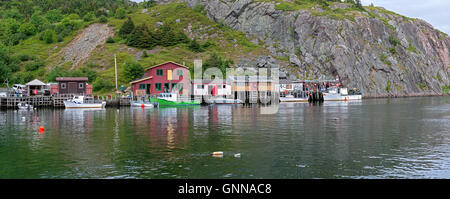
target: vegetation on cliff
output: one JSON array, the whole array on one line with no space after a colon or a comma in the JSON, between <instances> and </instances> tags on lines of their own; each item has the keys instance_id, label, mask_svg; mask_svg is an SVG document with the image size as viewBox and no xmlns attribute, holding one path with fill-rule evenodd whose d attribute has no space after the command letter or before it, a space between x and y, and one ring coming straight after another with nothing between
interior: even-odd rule
<instances>
[{"instance_id":1,"label":"vegetation on cliff","mask_svg":"<svg viewBox=\"0 0 450 199\"><path fill-rule=\"evenodd\" d=\"M220 66L230 67L230 63L242 54L251 53L255 55L268 53L262 47L249 41L243 33L236 31L210 20L198 10L192 9L183 4L175 3L164 5L158 5L148 2L137 4L132 2L108 0L88 1L81 0L75 1L42 0L38 1L13 1L0 3L1 10L0 45L0 85L7 77L10 83L25 83L35 78L39 78L45 81L55 81L56 76L89 76L89 83L94 84L94 90L98 93L104 93L111 92L114 78L114 54L117 55L119 74L119 84L126 86L130 80L138 78L142 70L150 66L167 61L175 61L193 68L193 59L200 58L206 60L210 63L221 63ZM116 35L107 38L105 44L97 47L90 55L89 59L79 65L64 59L64 48L77 37L80 31L94 23L106 23L115 31Z\"/></svg>"}]
</instances>

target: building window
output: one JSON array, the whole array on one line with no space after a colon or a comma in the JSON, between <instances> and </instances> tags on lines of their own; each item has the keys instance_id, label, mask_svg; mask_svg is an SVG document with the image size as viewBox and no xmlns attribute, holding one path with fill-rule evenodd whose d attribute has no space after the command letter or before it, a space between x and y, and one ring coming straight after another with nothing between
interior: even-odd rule
<instances>
[{"instance_id":1,"label":"building window","mask_svg":"<svg viewBox=\"0 0 450 199\"><path fill-rule=\"evenodd\" d=\"M146 89L146 84L139 84L139 89Z\"/></svg>"},{"instance_id":2,"label":"building window","mask_svg":"<svg viewBox=\"0 0 450 199\"><path fill-rule=\"evenodd\" d=\"M157 91L161 91L162 87L161 89L162 84L160 83L155 83L155 88Z\"/></svg>"},{"instance_id":3,"label":"building window","mask_svg":"<svg viewBox=\"0 0 450 199\"><path fill-rule=\"evenodd\" d=\"M203 85L197 85L197 89L203 89Z\"/></svg>"},{"instance_id":4,"label":"building window","mask_svg":"<svg viewBox=\"0 0 450 199\"><path fill-rule=\"evenodd\" d=\"M169 85L170 87L169 83L164 83L164 92L169 92L170 89Z\"/></svg>"},{"instance_id":5,"label":"building window","mask_svg":"<svg viewBox=\"0 0 450 199\"><path fill-rule=\"evenodd\" d=\"M83 83L79 83L79 87L80 89L84 88L84 84Z\"/></svg>"},{"instance_id":6,"label":"building window","mask_svg":"<svg viewBox=\"0 0 450 199\"><path fill-rule=\"evenodd\" d=\"M179 69L177 71L177 75L179 76L183 76L183 70Z\"/></svg>"},{"instance_id":7,"label":"building window","mask_svg":"<svg viewBox=\"0 0 450 199\"><path fill-rule=\"evenodd\" d=\"M223 88L226 88L226 85L223 85Z\"/></svg>"},{"instance_id":8,"label":"building window","mask_svg":"<svg viewBox=\"0 0 450 199\"><path fill-rule=\"evenodd\" d=\"M159 76L163 76L163 69L157 69L156 73L158 77Z\"/></svg>"},{"instance_id":9,"label":"building window","mask_svg":"<svg viewBox=\"0 0 450 199\"><path fill-rule=\"evenodd\" d=\"M183 83L175 83L177 84L172 84L172 88L175 89L180 90L180 92L183 88Z\"/></svg>"},{"instance_id":10,"label":"building window","mask_svg":"<svg viewBox=\"0 0 450 199\"><path fill-rule=\"evenodd\" d=\"M66 89L66 83L61 83L61 89Z\"/></svg>"}]
</instances>

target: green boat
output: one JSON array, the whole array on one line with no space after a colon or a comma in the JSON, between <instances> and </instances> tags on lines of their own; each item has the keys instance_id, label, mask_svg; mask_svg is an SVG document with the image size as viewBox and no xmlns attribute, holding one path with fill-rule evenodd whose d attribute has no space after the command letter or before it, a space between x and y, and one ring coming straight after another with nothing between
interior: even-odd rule
<instances>
[{"instance_id":1,"label":"green boat","mask_svg":"<svg viewBox=\"0 0 450 199\"><path fill-rule=\"evenodd\" d=\"M150 102L157 102L159 107L178 106L188 106L199 105L202 103L199 101L182 101L178 100L178 95L174 93L160 93L158 97L156 98L150 98Z\"/></svg>"}]
</instances>

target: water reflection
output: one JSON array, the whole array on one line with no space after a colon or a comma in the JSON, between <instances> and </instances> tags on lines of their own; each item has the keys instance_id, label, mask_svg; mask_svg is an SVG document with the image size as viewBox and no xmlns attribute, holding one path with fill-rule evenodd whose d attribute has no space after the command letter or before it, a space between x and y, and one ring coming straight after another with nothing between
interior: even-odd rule
<instances>
[{"instance_id":1,"label":"water reflection","mask_svg":"<svg viewBox=\"0 0 450 199\"><path fill-rule=\"evenodd\" d=\"M450 134L450 105L447 97L382 99L364 100L359 102L327 102L316 105L305 103L284 103L279 105L279 111L274 115L260 115L260 106L211 106L145 109L133 108L90 110L39 109L35 111L0 111L0 178L450 178ZM213 158L209 155L214 151L224 151L224 158ZM46 128L42 135L37 130L41 125ZM240 153L242 158L235 158L234 153Z\"/></svg>"}]
</instances>

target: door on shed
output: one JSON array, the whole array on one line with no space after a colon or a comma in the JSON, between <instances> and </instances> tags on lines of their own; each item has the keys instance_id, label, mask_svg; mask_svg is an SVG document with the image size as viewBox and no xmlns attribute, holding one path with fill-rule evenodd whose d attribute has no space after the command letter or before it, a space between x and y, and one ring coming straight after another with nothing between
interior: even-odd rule
<instances>
[{"instance_id":1,"label":"door on shed","mask_svg":"<svg viewBox=\"0 0 450 199\"><path fill-rule=\"evenodd\" d=\"M68 93L70 93L74 94L78 93L77 91L78 87L77 82L69 82L68 85Z\"/></svg>"}]
</instances>

